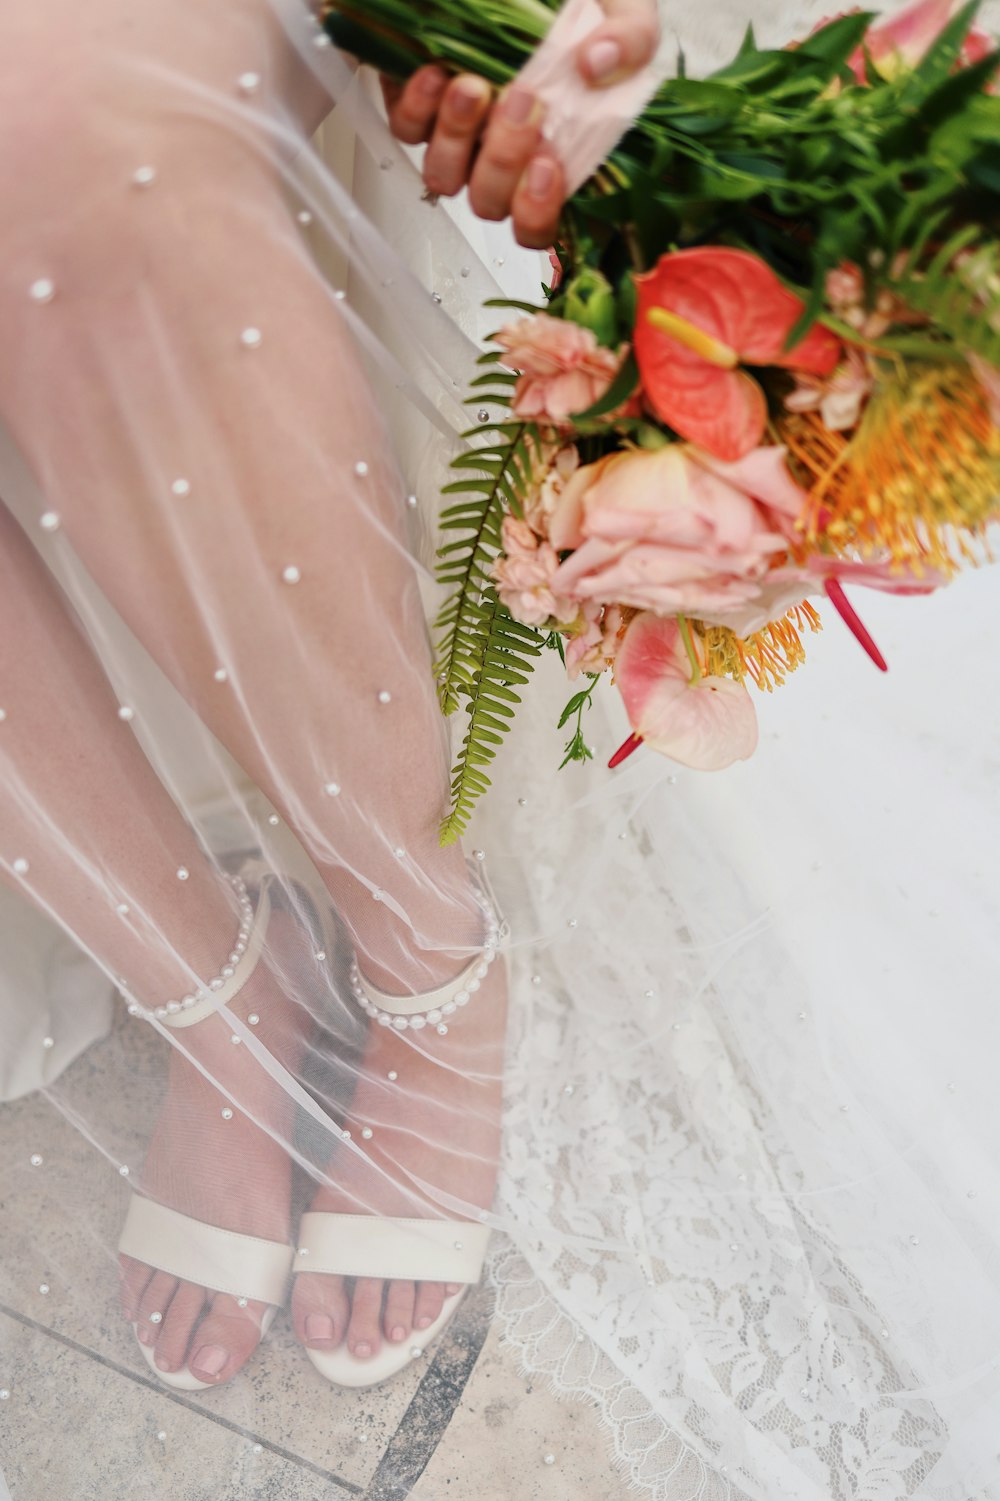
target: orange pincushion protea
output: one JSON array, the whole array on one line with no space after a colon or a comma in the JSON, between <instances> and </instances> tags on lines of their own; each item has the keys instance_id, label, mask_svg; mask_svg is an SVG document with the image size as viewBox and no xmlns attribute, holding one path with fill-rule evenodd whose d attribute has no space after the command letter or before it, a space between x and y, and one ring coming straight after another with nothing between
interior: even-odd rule
<instances>
[{"instance_id":1,"label":"orange pincushion protea","mask_svg":"<svg viewBox=\"0 0 1000 1501\"><path fill-rule=\"evenodd\" d=\"M786 676L804 663L806 656L801 637L807 629L815 634L823 628L820 617L812 605L804 601L784 616L744 639L726 626L705 626L701 628L707 655L707 671L713 675L731 676L739 682L749 676L758 688L770 692L785 681Z\"/></svg>"},{"instance_id":2,"label":"orange pincushion protea","mask_svg":"<svg viewBox=\"0 0 1000 1501\"><path fill-rule=\"evenodd\" d=\"M898 564L918 577L927 569L950 577L962 561L977 562L976 542L983 544L985 528L1000 516L1000 432L992 420L989 398L975 374L961 361L944 361L910 368L903 376L882 377L854 436L829 431L816 413L787 414L777 424L793 470L811 502L804 523L804 540L868 555L888 553Z\"/></svg>"}]
</instances>

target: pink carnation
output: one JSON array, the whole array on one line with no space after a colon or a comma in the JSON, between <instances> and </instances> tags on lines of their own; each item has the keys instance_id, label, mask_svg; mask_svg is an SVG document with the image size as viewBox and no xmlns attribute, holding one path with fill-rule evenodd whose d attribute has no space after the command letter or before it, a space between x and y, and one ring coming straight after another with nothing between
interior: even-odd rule
<instances>
[{"instance_id":1,"label":"pink carnation","mask_svg":"<svg viewBox=\"0 0 1000 1501\"><path fill-rule=\"evenodd\" d=\"M593 332L572 321L538 313L501 328L496 340L507 353L504 364L521 374L514 391L513 407L517 417L563 425L571 417L595 404L609 389L622 363L624 351L616 352L600 346Z\"/></svg>"},{"instance_id":2,"label":"pink carnation","mask_svg":"<svg viewBox=\"0 0 1000 1501\"><path fill-rule=\"evenodd\" d=\"M559 567L558 555L550 544L540 540L526 523L508 514L504 519L502 531L504 555L494 563L493 574L501 601L515 619L532 626L542 626L550 620L566 623L574 620L579 612L576 604L552 590L552 580Z\"/></svg>"},{"instance_id":3,"label":"pink carnation","mask_svg":"<svg viewBox=\"0 0 1000 1501\"><path fill-rule=\"evenodd\" d=\"M615 605L604 608L589 601L581 609L578 632L570 638L565 647L566 672L572 681L582 673L599 674L614 664L620 646L624 616L622 609Z\"/></svg>"}]
</instances>

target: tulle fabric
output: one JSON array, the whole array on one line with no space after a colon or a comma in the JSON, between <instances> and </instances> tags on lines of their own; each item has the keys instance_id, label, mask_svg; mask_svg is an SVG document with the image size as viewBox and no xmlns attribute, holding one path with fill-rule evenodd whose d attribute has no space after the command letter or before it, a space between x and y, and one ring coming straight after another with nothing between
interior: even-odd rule
<instances>
[{"instance_id":1,"label":"tulle fabric","mask_svg":"<svg viewBox=\"0 0 1000 1501\"><path fill-rule=\"evenodd\" d=\"M668 1500L1000 1497L997 1116L997 704L987 664L995 580L983 572L928 602L864 601L894 671L883 681L829 622L800 678L761 704L762 744L755 762L707 779L646 756L612 777L602 765L626 732L610 689L586 721L596 761L558 774L563 686L557 661L543 663L464 853L441 855L433 838L448 767L423 619L433 608L437 494L469 416L463 400L495 293L532 297L540 262L420 195L419 179L383 127L371 94L292 7L243 9L223 51L215 15L176 53L149 32L109 56L93 36L83 54L119 107L97 115L108 180L89 203L73 197L73 168L36 141L22 201L0 229L10 346L28 363L6 379L0 489L75 612L40 636L6 630L3 736L37 703L33 755L3 739L6 948L0 1029L8 1097L38 1089L88 1143L77 1191L45 1208L92 1243L108 1307L67 1285L61 1316L82 1340L116 1303L115 1226L130 1188L191 1213L232 1215L234 1162L195 1113L155 1172L143 1164L172 1050L191 1060L206 1083L206 1113L235 1108L295 1167L295 1189L271 1194L269 1223L230 1226L294 1241L295 1211L328 1186L350 1211L481 1219L496 1229L487 1273L512 1360L599 1405L627 1486ZM460 970L482 936L467 858L488 877L512 930L500 1183L492 1185L504 985L499 973L444 1034L404 1034L392 1087L346 981L352 956L403 994ZM154 1012L222 967L237 923L224 875L271 887L275 910L261 973L221 1019L239 1069ZM747 6L669 15L695 67L736 49ZM227 166L203 200L169 178L222 139ZM809 28L823 7L779 5L755 18L776 43ZM217 1435L204 1472L221 1487L240 1476L240 1445ZM338 101L315 151L304 140L316 78ZM16 585L44 595L49 583L8 528ZM236 220L246 252L217 275L210 243ZM117 1360L145 1373L127 1324L100 1335ZM267 1406L238 1374L239 1418L267 1430ZM99 666L92 681L60 676L76 648ZM38 1198L7 1200L28 1245ZM39 1278L27 1255L4 1273L18 1293ZM136 1456L126 1445L107 1454L110 1472L127 1478ZM101 274L141 275L107 295ZM135 258L98 254L135 236ZM80 813L107 788L106 817ZM26 295L49 276L51 302ZM266 243L265 278L250 250Z\"/></svg>"}]
</instances>

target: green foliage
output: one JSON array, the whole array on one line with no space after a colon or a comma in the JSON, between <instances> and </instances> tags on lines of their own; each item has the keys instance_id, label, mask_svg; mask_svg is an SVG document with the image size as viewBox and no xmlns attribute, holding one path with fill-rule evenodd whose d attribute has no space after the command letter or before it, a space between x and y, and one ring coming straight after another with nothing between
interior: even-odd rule
<instances>
[{"instance_id":1,"label":"green foliage","mask_svg":"<svg viewBox=\"0 0 1000 1501\"><path fill-rule=\"evenodd\" d=\"M593 752L584 739L582 725L583 715L592 705L592 696L595 688L600 679L600 674L587 674L590 686L574 694L565 707L560 717L558 727L562 730L571 720L575 720L573 732L570 739L564 747L564 757L560 765L560 771L571 761L583 762L593 758Z\"/></svg>"},{"instance_id":2,"label":"green foliage","mask_svg":"<svg viewBox=\"0 0 1000 1501\"><path fill-rule=\"evenodd\" d=\"M541 634L511 618L491 585L475 600L464 607L466 651L474 667L461 691L467 699L469 722L452 774L450 810L440 829L442 846L456 842L466 830L477 800L492 785L486 769L492 763L511 725L521 695L516 690L526 684L545 640Z\"/></svg>"},{"instance_id":3,"label":"green foliage","mask_svg":"<svg viewBox=\"0 0 1000 1501\"><path fill-rule=\"evenodd\" d=\"M454 843L466 829L475 801L491 785L485 770L496 756L520 698L515 689L525 684L545 637L513 619L499 601L491 580L491 568L501 549L501 526L505 512L521 513L521 494L530 481L535 430L531 425L513 420L481 423L463 435L480 443L452 461L461 477L443 488L445 497L458 497L446 505L439 522L448 539L439 548L438 577L451 591L435 625L439 633L436 668L441 706L449 716L465 704L470 718L453 774L451 807L441 829L442 844ZM509 408L512 376L496 367L497 353L490 353L479 362L494 367L473 382L475 393L468 402Z\"/></svg>"},{"instance_id":4,"label":"green foliage","mask_svg":"<svg viewBox=\"0 0 1000 1501\"><path fill-rule=\"evenodd\" d=\"M978 226L970 226L947 239L927 261L923 241L918 242L892 280L892 287L908 307L926 316L931 322L934 338L922 329L910 339L905 333L888 342L900 354L955 356L977 355L993 366L1000 366L1000 250L995 242L982 242ZM963 256L963 267L956 272L956 257Z\"/></svg>"}]
</instances>

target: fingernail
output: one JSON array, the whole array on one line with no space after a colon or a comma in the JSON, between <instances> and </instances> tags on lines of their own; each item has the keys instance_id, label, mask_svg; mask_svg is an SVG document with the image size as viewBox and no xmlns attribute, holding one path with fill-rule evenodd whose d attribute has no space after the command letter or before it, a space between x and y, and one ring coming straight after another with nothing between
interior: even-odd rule
<instances>
[{"instance_id":1,"label":"fingernail","mask_svg":"<svg viewBox=\"0 0 1000 1501\"><path fill-rule=\"evenodd\" d=\"M416 1327L420 1329L425 1329L430 1326L432 1320L427 1316L422 1316L416 1320Z\"/></svg>"},{"instance_id":2,"label":"fingernail","mask_svg":"<svg viewBox=\"0 0 1000 1501\"><path fill-rule=\"evenodd\" d=\"M228 1352L222 1347L215 1345L210 1345L199 1348L190 1364L192 1373L202 1378L212 1378L219 1374L228 1360Z\"/></svg>"},{"instance_id":3,"label":"fingernail","mask_svg":"<svg viewBox=\"0 0 1000 1501\"><path fill-rule=\"evenodd\" d=\"M317 1340L329 1341L335 1338L335 1327L332 1319L327 1315L319 1313L312 1313L306 1316L305 1326L306 1341Z\"/></svg>"},{"instance_id":4,"label":"fingernail","mask_svg":"<svg viewBox=\"0 0 1000 1501\"><path fill-rule=\"evenodd\" d=\"M612 76L622 64L622 49L619 42L606 38L594 43L586 52L586 57L591 76L594 81L602 81Z\"/></svg>"},{"instance_id":5,"label":"fingernail","mask_svg":"<svg viewBox=\"0 0 1000 1501\"><path fill-rule=\"evenodd\" d=\"M398 1342L404 1340L406 1336L405 1327L397 1325L391 1329L390 1337L393 1341Z\"/></svg>"},{"instance_id":6,"label":"fingernail","mask_svg":"<svg viewBox=\"0 0 1000 1501\"><path fill-rule=\"evenodd\" d=\"M550 158L541 157L531 162L526 172L525 189L528 195L541 200L546 198L550 195L555 179L555 165Z\"/></svg>"},{"instance_id":7,"label":"fingernail","mask_svg":"<svg viewBox=\"0 0 1000 1501\"><path fill-rule=\"evenodd\" d=\"M363 1358L371 1355L371 1345L366 1341L362 1341L355 1344L353 1348L353 1355Z\"/></svg>"},{"instance_id":8,"label":"fingernail","mask_svg":"<svg viewBox=\"0 0 1000 1501\"><path fill-rule=\"evenodd\" d=\"M509 123L519 125L526 124L531 117L535 104L535 97L530 91L516 87L511 89L504 95L499 107L502 116Z\"/></svg>"},{"instance_id":9,"label":"fingernail","mask_svg":"<svg viewBox=\"0 0 1000 1501\"><path fill-rule=\"evenodd\" d=\"M452 94L449 101L452 113L458 120L471 120L481 107L483 95L480 90L462 86L456 89Z\"/></svg>"}]
</instances>

